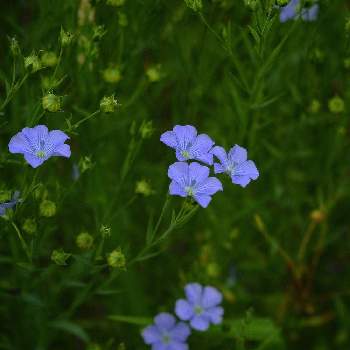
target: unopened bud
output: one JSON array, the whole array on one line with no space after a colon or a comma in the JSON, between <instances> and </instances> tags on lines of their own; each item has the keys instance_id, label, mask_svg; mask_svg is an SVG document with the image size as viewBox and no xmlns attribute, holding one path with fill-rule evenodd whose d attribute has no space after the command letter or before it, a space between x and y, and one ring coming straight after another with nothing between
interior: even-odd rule
<instances>
[{"instance_id":1,"label":"unopened bud","mask_svg":"<svg viewBox=\"0 0 350 350\"><path fill-rule=\"evenodd\" d=\"M106 68L102 73L103 78L106 82L111 83L116 83L120 81L122 77L121 74L120 68L116 66L113 66Z\"/></svg>"},{"instance_id":2,"label":"unopened bud","mask_svg":"<svg viewBox=\"0 0 350 350\"><path fill-rule=\"evenodd\" d=\"M201 11L203 6L202 5L202 1L200 0L184 0L187 6L192 9L192 10L196 12L200 12Z\"/></svg>"},{"instance_id":3,"label":"unopened bud","mask_svg":"<svg viewBox=\"0 0 350 350\"><path fill-rule=\"evenodd\" d=\"M57 96L52 93L49 93L42 98L42 108L50 112L56 112L60 110L61 110L61 97Z\"/></svg>"},{"instance_id":4,"label":"unopened bud","mask_svg":"<svg viewBox=\"0 0 350 350\"><path fill-rule=\"evenodd\" d=\"M119 105L118 101L115 99L114 95L113 95L106 97L106 96L101 99L100 104L100 110L105 113L111 113L115 111L115 110Z\"/></svg>"},{"instance_id":5,"label":"unopened bud","mask_svg":"<svg viewBox=\"0 0 350 350\"><path fill-rule=\"evenodd\" d=\"M106 238L111 236L111 228L107 226L103 225L101 225L100 229L100 233L102 236L102 237Z\"/></svg>"},{"instance_id":6,"label":"unopened bud","mask_svg":"<svg viewBox=\"0 0 350 350\"><path fill-rule=\"evenodd\" d=\"M324 221L326 217L326 213L322 210L320 209L316 209L311 212L310 215L311 220L317 223L320 223Z\"/></svg>"},{"instance_id":7,"label":"unopened bud","mask_svg":"<svg viewBox=\"0 0 350 350\"><path fill-rule=\"evenodd\" d=\"M56 204L53 202L49 200L45 200L41 202L39 210L40 211L40 215L44 217L51 217L55 215L56 213Z\"/></svg>"},{"instance_id":8,"label":"unopened bud","mask_svg":"<svg viewBox=\"0 0 350 350\"><path fill-rule=\"evenodd\" d=\"M90 234L86 232L83 232L79 234L76 239L76 243L79 248L83 250L87 250L91 249L93 245L94 239Z\"/></svg>"},{"instance_id":9,"label":"unopened bud","mask_svg":"<svg viewBox=\"0 0 350 350\"><path fill-rule=\"evenodd\" d=\"M139 131L143 139L147 139L151 137L154 131L153 125L152 121L143 121L140 127Z\"/></svg>"},{"instance_id":10,"label":"unopened bud","mask_svg":"<svg viewBox=\"0 0 350 350\"><path fill-rule=\"evenodd\" d=\"M145 180L141 180L136 183L135 192L136 194L140 194L145 196L146 197L152 195L154 192L151 187L149 183Z\"/></svg>"},{"instance_id":11,"label":"unopened bud","mask_svg":"<svg viewBox=\"0 0 350 350\"><path fill-rule=\"evenodd\" d=\"M10 44L10 48L11 54L15 57L20 55L21 53L21 51L18 42L16 38L12 37L13 38L9 38Z\"/></svg>"},{"instance_id":12,"label":"unopened bud","mask_svg":"<svg viewBox=\"0 0 350 350\"><path fill-rule=\"evenodd\" d=\"M57 249L59 250L54 250L51 255L51 260L58 265L63 266L67 265L67 261L71 254L67 253L64 252L63 249Z\"/></svg>"},{"instance_id":13,"label":"unopened bud","mask_svg":"<svg viewBox=\"0 0 350 350\"><path fill-rule=\"evenodd\" d=\"M30 69L32 73L34 73L42 68L41 62L39 58L35 53L31 54L31 55L24 58L24 64L25 68L29 70Z\"/></svg>"},{"instance_id":14,"label":"unopened bud","mask_svg":"<svg viewBox=\"0 0 350 350\"><path fill-rule=\"evenodd\" d=\"M41 62L44 67L52 67L56 65L58 61L58 59L56 53L51 51L46 51L48 52L44 52L41 57Z\"/></svg>"},{"instance_id":15,"label":"unopened bud","mask_svg":"<svg viewBox=\"0 0 350 350\"><path fill-rule=\"evenodd\" d=\"M73 33L67 32L62 28L61 27L60 37L60 41L62 46L66 46L70 45L74 37Z\"/></svg>"},{"instance_id":16,"label":"unopened bud","mask_svg":"<svg viewBox=\"0 0 350 350\"><path fill-rule=\"evenodd\" d=\"M124 270L126 269L126 259L120 248L118 248L114 250L107 256L107 262L110 267L114 268L118 268Z\"/></svg>"},{"instance_id":17,"label":"unopened bud","mask_svg":"<svg viewBox=\"0 0 350 350\"><path fill-rule=\"evenodd\" d=\"M329 109L331 113L338 114L344 112L345 108L345 105L343 99L338 96L336 96L331 99L330 99L328 103Z\"/></svg>"},{"instance_id":18,"label":"unopened bud","mask_svg":"<svg viewBox=\"0 0 350 350\"><path fill-rule=\"evenodd\" d=\"M31 235L35 234L37 231L37 225L35 219L31 218L27 218L24 222L22 227L25 232Z\"/></svg>"}]
</instances>

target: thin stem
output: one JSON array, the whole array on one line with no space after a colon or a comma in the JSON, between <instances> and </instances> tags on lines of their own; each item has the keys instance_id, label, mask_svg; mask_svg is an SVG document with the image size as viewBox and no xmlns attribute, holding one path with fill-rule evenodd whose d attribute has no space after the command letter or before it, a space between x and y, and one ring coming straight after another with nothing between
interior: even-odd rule
<instances>
[{"instance_id":1,"label":"thin stem","mask_svg":"<svg viewBox=\"0 0 350 350\"><path fill-rule=\"evenodd\" d=\"M303 260L306 252L307 247L311 239L313 233L316 226L316 224L313 220L312 222L310 222L301 242L298 253L298 260L301 261Z\"/></svg>"},{"instance_id":2,"label":"thin stem","mask_svg":"<svg viewBox=\"0 0 350 350\"><path fill-rule=\"evenodd\" d=\"M32 263L32 256L30 252L29 248L22 235L19 229L16 224L12 221L11 223L16 232L21 243L22 247L25 252L30 263Z\"/></svg>"}]
</instances>

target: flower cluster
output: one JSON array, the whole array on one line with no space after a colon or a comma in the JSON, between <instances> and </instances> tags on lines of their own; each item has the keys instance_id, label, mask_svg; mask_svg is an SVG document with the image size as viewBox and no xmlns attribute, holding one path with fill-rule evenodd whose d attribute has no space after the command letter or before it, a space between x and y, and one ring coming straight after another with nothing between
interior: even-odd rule
<instances>
[{"instance_id":1,"label":"flower cluster","mask_svg":"<svg viewBox=\"0 0 350 350\"><path fill-rule=\"evenodd\" d=\"M219 191L223 191L222 183L215 177L209 177L210 170L207 165L214 165L214 174L225 173L231 177L233 183L245 187L250 181L258 179L259 173L253 161L247 159L247 151L236 144L228 153L221 146L214 146L215 142L206 134L198 134L196 128L190 125L176 125L172 131L168 131L162 134L160 140L165 144L175 150L176 157L178 161L171 165L168 170L168 176L172 180L169 187L169 194L184 197L191 197L202 207L207 207L211 200L211 196ZM214 155L218 160L220 162L214 162ZM202 165L197 162L202 162L206 165ZM188 164L187 161L193 161Z\"/></svg>"},{"instance_id":2,"label":"flower cluster","mask_svg":"<svg viewBox=\"0 0 350 350\"><path fill-rule=\"evenodd\" d=\"M302 5L300 0L291 0L287 5L281 8L280 15L280 22L285 22L294 19L298 19L300 18L305 21L315 21L317 18L319 7L317 1L311 1L309 0L305 1Z\"/></svg>"},{"instance_id":3,"label":"flower cluster","mask_svg":"<svg viewBox=\"0 0 350 350\"><path fill-rule=\"evenodd\" d=\"M220 305L222 301L222 294L216 288L209 286L204 287L197 283L190 283L185 286L185 291L186 299L181 299L177 300L175 308L175 313L181 322L177 322L175 317L168 313L160 313L154 319L154 324L147 327L142 331L142 336L146 344L151 345L153 350L188 350L188 345L186 342L191 333L191 328L200 331L206 331L210 324L221 324L224 311ZM185 321L189 322L189 325L184 322Z\"/></svg>"}]
</instances>

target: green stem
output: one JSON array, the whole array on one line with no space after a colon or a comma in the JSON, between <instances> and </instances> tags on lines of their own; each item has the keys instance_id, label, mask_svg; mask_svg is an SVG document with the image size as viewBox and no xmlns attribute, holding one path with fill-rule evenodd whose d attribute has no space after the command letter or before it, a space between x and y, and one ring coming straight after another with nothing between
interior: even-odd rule
<instances>
[{"instance_id":1,"label":"green stem","mask_svg":"<svg viewBox=\"0 0 350 350\"><path fill-rule=\"evenodd\" d=\"M12 221L11 223L16 232L21 243L22 247L25 252L30 263L32 263L32 255L29 248L22 235L19 229L16 224Z\"/></svg>"}]
</instances>

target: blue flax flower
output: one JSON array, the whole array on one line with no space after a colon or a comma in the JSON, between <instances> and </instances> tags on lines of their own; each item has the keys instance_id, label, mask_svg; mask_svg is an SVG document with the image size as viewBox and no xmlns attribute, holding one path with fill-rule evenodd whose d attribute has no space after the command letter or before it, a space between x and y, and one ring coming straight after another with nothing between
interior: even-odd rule
<instances>
[{"instance_id":1,"label":"blue flax flower","mask_svg":"<svg viewBox=\"0 0 350 350\"><path fill-rule=\"evenodd\" d=\"M208 153L214 144L214 142L208 135L204 134L197 135L197 131L196 128L190 125L180 126L182 125L176 125L172 131L168 131L162 134L160 139L163 143L172 148L176 150L176 157L178 161L197 160L203 162L210 165L213 163L213 157L211 153Z\"/></svg>"},{"instance_id":2,"label":"blue flax flower","mask_svg":"<svg viewBox=\"0 0 350 350\"><path fill-rule=\"evenodd\" d=\"M212 149L212 153L219 159L220 163L214 163L214 173L227 173L231 178L233 183L239 185L243 187L247 186L251 180L255 180L259 177L259 173L254 162L250 160L247 160L247 150L239 145L235 145L227 154L224 148L217 146Z\"/></svg>"},{"instance_id":3,"label":"blue flax flower","mask_svg":"<svg viewBox=\"0 0 350 350\"><path fill-rule=\"evenodd\" d=\"M297 19L301 17L304 21L315 21L317 18L319 7L320 6L316 3L309 7L305 7L301 8L302 4L303 3L299 0L291 0L287 6L281 8L280 15L280 22L285 22L292 19Z\"/></svg>"},{"instance_id":4,"label":"blue flax flower","mask_svg":"<svg viewBox=\"0 0 350 350\"><path fill-rule=\"evenodd\" d=\"M14 136L11 139L9 143L9 151L12 153L18 153L23 154L26 161L34 168L39 166L48 159L53 156L61 156L69 158L71 154L70 146L64 143L69 137L63 132L59 130L53 130L49 132L47 127L44 125L39 125L33 128L25 128Z\"/></svg>"},{"instance_id":5,"label":"blue flax flower","mask_svg":"<svg viewBox=\"0 0 350 350\"><path fill-rule=\"evenodd\" d=\"M169 187L169 193L172 195L177 195L183 197L191 196L201 207L206 208L211 200L211 196L217 192L223 190L221 182L216 177L209 177L209 168L201 165L197 162L193 162L189 164L185 162L176 162L169 167L168 172L168 176L172 181Z\"/></svg>"},{"instance_id":6,"label":"blue flax flower","mask_svg":"<svg viewBox=\"0 0 350 350\"><path fill-rule=\"evenodd\" d=\"M5 202L0 204L0 216L4 216L6 214L6 210L12 208L21 200L19 199L20 193L19 191L15 191L12 198L9 202Z\"/></svg>"},{"instance_id":7,"label":"blue flax flower","mask_svg":"<svg viewBox=\"0 0 350 350\"><path fill-rule=\"evenodd\" d=\"M192 328L199 331L204 331L208 329L210 324L221 324L224 311L220 305L222 301L222 295L216 288L209 286L204 287L197 283L190 283L185 286L185 292L187 299L180 299L176 302L175 311L176 315L183 321L189 321Z\"/></svg>"},{"instance_id":8,"label":"blue flax flower","mask_svg":"<svg viewBox=\"0 0 350 350\"><path fill-rule=\"evenodd\" d=\"M188 345L186 341L191 332L189 327L185 323L181 322L176 323L175 317L168 313L159 313L154 319L154 324L149 326L142 331L142 336L146 344L152 345L152 350L188 350Z\"/></svg>"}]
</instances>

